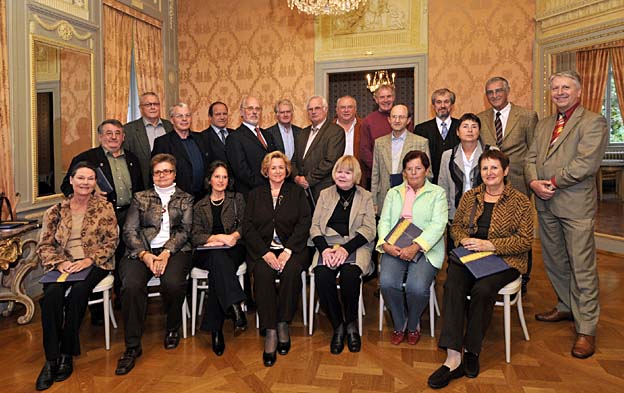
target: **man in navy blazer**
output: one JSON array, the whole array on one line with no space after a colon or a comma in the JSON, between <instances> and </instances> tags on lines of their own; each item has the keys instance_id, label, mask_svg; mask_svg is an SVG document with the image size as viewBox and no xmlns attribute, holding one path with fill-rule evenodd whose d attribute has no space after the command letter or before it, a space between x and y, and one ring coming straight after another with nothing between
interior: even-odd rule
<instances>
[{"instance_id":1,"label":"man in navy blazer","mask_svg":"<svg viewBox=\"0 0 624 393\"><path fill-rule=\"evenodd\" d=\"M207 144L211 151L211 158L214 160L220 160L227 163L226 144L227 137L235 130L226 127L229 121L229 111L227 105L220 101L215 101L209 106L208 113L211 125L202 132L203 137L207 140Z\"/></svg>"},{"instance_id":2,"label":"man in navy blazer","mask_svg":"<svg viewBox=\"0 0 624 393\"><path fill-rule=\"evenodd\" d=\"M301 131L301 128L292 124L293 111L293 105L291 101L287 99L281 99L275 105L274 110L276 117L277 123L265 130L273 137L276 149L286 154L286 155L291 161L294 154L295 144L295 140Z\"/></svg>"}]
</instances>

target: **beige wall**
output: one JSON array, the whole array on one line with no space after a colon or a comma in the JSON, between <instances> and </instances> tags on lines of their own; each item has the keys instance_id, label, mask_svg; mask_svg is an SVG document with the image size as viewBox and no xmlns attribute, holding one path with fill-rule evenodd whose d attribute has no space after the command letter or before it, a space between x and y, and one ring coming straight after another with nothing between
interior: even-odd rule
<instances>
[{"instance_id":1,"label":"beige wall","mask_svg":"<svg viewBox=\"0 0 624 393\"><path fill-rule=\"evenodd\" d=\"M217 100L224 101L230 108L230 127L237 127L240 123L239 103L242 95L249 94L259 96L264 108L262 126L267 127L275 123L272 107L274 102L281 97L291 98L295 105L295 124L302 125L308 124L304 109L305 99L313 92L314 76L314 30L312 18L290 10L285 0L185 0L178 2L179 72L179 98L190 105L194 113L192 130L203 130L209 125L207 111L210 103Z\"/></svg>"}]
</instances>

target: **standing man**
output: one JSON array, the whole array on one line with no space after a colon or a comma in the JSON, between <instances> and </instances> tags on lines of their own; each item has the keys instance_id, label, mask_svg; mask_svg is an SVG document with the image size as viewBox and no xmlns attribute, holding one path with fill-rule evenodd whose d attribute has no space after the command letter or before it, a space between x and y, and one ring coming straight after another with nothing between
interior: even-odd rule
<instances>
[{"instance_id":1,"label":"standing man","mask_svg":"<svg viewBox=\"0 0 624 393\"><path fill-rule=\"evenodd\" d=\"M292 175L296 183L305 189L313 204L317 201L321 190L333 184L332 175L332 170L336 161L343 155L345 147L345 133L341 127L327 120L328 106L326 99L318 94L308 99L306 106L311 125L303 129L296 143L296 147L292 162Z\"/></svg>"},{"instance_id":2,"label":"standing man","mask_svg":"<svg viewBox=\"0 0 624 393\"><path fill-rule=\"evenodd\" d=\"M266 154L276 149L271 135L260 128L259 125L262 113L262 107L260 102L256 97L250 96L244 96L241 101L240 107L240 111L243 122L230 136L227 140L226 145L226 151L229 164L230 163L234 178L236 191L241 193L246 197L250 190L267 182L261 173L261 163Z\"/></svg>"},{"instance_id":3,"label":"standing man","mask_svg":"<svg viewBox=\"0 0 624 393\"><path fill-rule=\"evenodd\" d=\"M457 129L459 125L458 119L450 117L451 115L456 98L455 93L447 88L441 88L433 92L431 98L431 103L436 116L430 120L416 125L414 132L418 135L428 139L431 152L431 165L433 177L432 182L437 185L440 169L441 156L444 151L452 148L459 143L459 139L457 135Z\"/></svg>"},{"instance_id":4,"label":"standing man","mask_svg":"<svg viewBox=\"0 0 624 393\"><path fill-rule=\"evenodd\" d=\"M172 131L174 126L168 120L160 118L161 114L161 109L159 97L154 92L145 92L140 97L140 108L141 118L124 125L125 139L123 145L124 150L134 153L138 158L141 166L144 189L149 188L152 184L150 172L151 153L156 138Z\"/></svg>"},{"instance_id":5,"label":"standing man","mask_svg":"<svg viewBox=\"0 0 624 393\"><path fill-rule=\"evenodd\" d=\"M295 146L295 140L301 131L301 128L292 124L293 111L293 105L291 101L287 99L280 99L275 105L274 110L277 122L276 124L266 129L266 133L270 134L274 141L276 149L286 154L286 155L291 161L294 154Z\"/></svg>"},{"instance_id":6,"label":"standing man","mask_svg":"<svg viewBox=\"0 0 624 393\"><path fill-rule=\"evenodd\" d=\"M480 134L483 142L488 145L497 147L508 156L510 161L508 179L514 188L530 197L529 192L525 179L524 172L528 150L534 138L535 127L538 121L537 113L514 104L508 101L508 96L510 89L508 81L504 77L496 76L491 78L486 82L485 91L486 97L492 108L478 114L482 125ZM529 255L527 271L523 276L522 285L523 294L527 292L527 287L532 268L532 250Z\"/></svg>"},{"instance_id":7,"label":"standing man","mask_svg":"<svg viewBox=\"0 0 624 393\"><path fill-rule=\"evenodd\" d=\"M338 98L336 105L336 116L335 123L340 126L341 126L345 133L345 148L344 155L353 155L360 163L360 167L362 167L362 161L359 159L360 157L361 131L362 121L357 115L357 101L352 97L347 95ZM363 175L358 185L365 187L366 183Z\"/></svg>"},{"instance_id":8,"label":"standing man","mask_svg":"<svg viewBox=\"0 0 624 393\"><path fill-rule=\"evenodd\" d=\"M210 150L205 140L200 133L195 133L190 130L192 119L192 115L190 109L187 104L181 102L170 108L169 114L173 124L174 132L168 133L160 137L155 140L152 155L163 153L171 154L175 157L177 162L176 169L176 185L184 191L194 196L195 201L199 201L205 194L204 185L204 179L208 166L212 160Z\"/></svg>"},{"instance_id":9,"label":"standing man","mask_svg":"<svg viewBox=\"0 0 624 393\"><path fill-rule=\"evenodd\" d=\"M229 119L228 108L226 104L220 101L216 101L209 106L208 113L210 121L210 126L201 133L207 141L211 152L211 158L214 160L220 160L227 163L226 148L226 140L231 132L235 131L227 127Z\"/></svg>"},{"instance_id":10,"label":"standing man","mask_svg":"<svg viewBox=\"0 0 624 393\"><path fill-rule=\"evenodd\" d=\"M580 76L574 71L553 73L550 78L551 99L557 108L557 113L538 122L534 140L528 152L525 174L527 182L535 195L544 263L547 272L558 299L557 305L551 310L535 316L538 321L551 322L574 320L577 337L571 352L574 357L585 358L592 356L596 347L595 338L600 309L598 279L594 233L595 216L597 203L595 174L599 169L609 137L607 123L605 118L580 106L581 88Z\"/></svg>"},{"instance_id":11,"label":"standing man","mask_svg":"<svg viewBox=\"0 0 624 393\"><path fill-rule=\"evenodd\" d=\"M379 138L375 141L371 189L376 215L380 215L387 192L391 187L399 184L403 181L402 176L402 161L406 154L413 150L418 150L423 151L430 157L429 141L422 137L409 132L407 127L411 120L408 108L404 105L397 105L392 108L390 116L388 120L392 130L391 134Z\"/></svg>"}]
</instances>

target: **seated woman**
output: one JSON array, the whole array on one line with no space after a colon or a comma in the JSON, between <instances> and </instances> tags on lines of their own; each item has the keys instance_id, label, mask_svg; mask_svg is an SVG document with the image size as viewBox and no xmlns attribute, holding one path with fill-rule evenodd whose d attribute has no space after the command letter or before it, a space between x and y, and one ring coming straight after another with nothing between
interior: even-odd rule
<instances>
[{"instance_id":1,"label":"seated woman","mask_svg":"<svg viewBox=\"0 0 624 393\"><path fill-rule=\"evenodd\" d=\"M444 189L429 182L426 177L430 167L430 160L424 151L414 150L407 153L402 162L404 183L390 189L385 199L378 227L378 251L383 252L380 264L380 282L381 292L393 319L394 329L391 338L391 344L398 345L404 340L407 333L407 344L414 345L420 340L420 333L417 329L422 312L428 304L431 284L443 263L444 257L444 243L442 239L448 218L448 208ZM405 218L422 230L421 235L414 239L410 246L402 248L387 243L384 239L401 218ZM405 280L405 290L402 289Z\"/></svg>"},{"instance_id":2,"label":"seated woman","mask_svg":"<svg viewBox=\"0 0 624 393\"><path fill-rule=\"evenodd\" d=\"M317 249L313 259L315 281L321 306L329 318L334 330L330 348L331 354L340 354L344 347L345 331L350 352L359 352L361 347L361 339L359 334L357 321L358 315L359 291L361 276L370 274L372 270L371 256L376 232L372 194L358 185L361 177L361 169L357 159L350 155L341 157L334 166L331 176L336 184L321 191L312 220L310 235ZM339 299L335 278L340 273L342 308Z\"/></svg>"},{"instance_id":3,"label":"seated woman","mask_svg":"<svg viewBox=\"0 0 624 393\"><path fill-rule=\"evenodd\" d=\"M92 268L84 280L47 283L43 286L43 296L40 301L43 340L46 362L36 381L36 390L47 390L53 383L65 380L73 373L73 356L80 355L79 328L85 313L89 296L100 281L114 269L114 261L113 256L118 243L118 230L114 209L110 203L93 195L96 183L96 169L91 163L81 162L74 166L70 175L70 183L73 189L73 194L47 210L44 215L40 238L36 251L46 271L57 270L62 273L76 273L88 268ZM71 287L71 292L65 297L66 290Z\"/></svg>"},{"instance_id":4,"label":"seated woman","mask_svg":"<svg viewBox=\"0 0 624 393\"><path fill-rule=\"evenodd\" d=\"M192 196L176 187L174 182L176 175L176 159L170 154L156 154L151 161L154 187L135 194L128 211L123 233L127 249L119 267L122 284L121 293L122 313L124 321L126 350L119 360L116 371L117 375L127 374L134 366L136 358L142 355L141 342L147 308L148 289L146 284L154 276L160 278L160 291L167 317L164 344L165 349L175 349L179 343L179 331L182 321L182 307L186 293L187 277L191 263L190 233L192 224L193 202Z\"/></svg>"},{"instance_id":5,"label":"seated woman","mask_svg":"<svg viewBox=\"0 0 624 393\"><path fill-rule=\"evenodd\" d=\"M264 366L271 367L276 362L276 351L283 355L287 355L291 344L288 326L296 311L302 284L300 274L309 265L307 247L307 242L311 221L310 211L304 190L298 185L284 181L291 172L290 160L278 150L266 155L262 162L261 173L270 180L267 185L260 186L250 192L248 197L243 226L246 247L250 258L250 269L253 273L256 304L261 328L266 330L263 358ZM277 290L275 281L278 277L280 281Z\"/></svg>"},{"instance_id":6,"label":"seated woman","mask_svg":"<svg viewBox=\"0 0 624 393\"><path fill-rule=\"evenodd\" d=\"M444 287L443 316L444 321L438 345L447 350L447 358L443 365L429 377L428 383L431 388L441 388L447 385L451 379L458 378L464 375L473 378L479 374L479 355L481 351L483 339L489 325L498 291L526 271L528 254L533 238L533 209L527 197L504 180L509 171L509 159L505 154L497 150L486 150L478 160L483 184L466 192L462 198L456 212L452 227L452 235L456 246L463 246L470 251L492 251L504 259L510 269L488 276L476 279L464 265L449 260L447 279ZM467 296L472 297L468 303Z\"/></svg>"},{"instance_id":7,"label":"seated woman","mask_svg":"<svg viewBox=\"0 0 624 393\"><path fill-rule=\"evenodd\" d=\"M239 283L236 273L239 266L244 262L246 251L244 247L240 242L242 231L242 218L244 214L245 204L241 194L227 191L229 182L229 170L225 162L217 160L210 164L208 171L208 178L207 195L195 205L194 210L191 240L194 247L204 246L229 247L225 249L214 249L203 251L197 251L195 255L196 265L201 268L209 271L208 278L208 292L204 305L204 316L200 329L212 332L212 348L217 356L221 356L225 349L225 345L222 330L225 315L225 311L230 311L234 319L234 326L237 331L244 330L247 325L246 318L240 304L246 297Z\"/></svg>"}]
</instances>

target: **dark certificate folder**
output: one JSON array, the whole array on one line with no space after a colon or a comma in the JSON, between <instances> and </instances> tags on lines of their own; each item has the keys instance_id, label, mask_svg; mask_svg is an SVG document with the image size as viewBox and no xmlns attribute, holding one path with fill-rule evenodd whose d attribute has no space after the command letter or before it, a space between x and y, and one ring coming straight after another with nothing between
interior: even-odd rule
<instances>
[{"instance_id":1,"label":"dark certificate folder","mask_svg":"<svg viewBox=\"0 0 624 393\"><path fill-rule=\"evenodd\" d=\"M351 264L356 263L356 252L352 252L354 253L349 254L343 263L346 264ZM325 264L323 260L322 253L319 253L318 264L319 265L325 265ZM340 245L335 245L331 248L336 249L340 247Z\"/></svg>"},{"instance_id":2,"label":"dark certificate folder","mask_svg":"<svg viewBox=\"0 0 624 393\"><path fill-rule=\"evenodd\" d=\"M413 240L420 236L422 232L422 230L407 219L401 217L397 223L384 239L386 243L402 248L410 247L413 243ZM412 261L417 262L420 252L418 252Z\"/></svg>"},{"instance_id":3,"label":"dark certificate folder","mask_svg":"<svg viewBox=\"0 0 624 393\"><path fill-rule=\"evenodd\" d=\"M472 273L475 278L479 279L509 269L509 267L504 260L493 252L489 251L483 252L475 252L468 250L462 246L453 249L452 252L468 269Z\"/></svg>"},{"instance_id":4,"label":"dark certificate folder","mask_svg":"<svg viewBox=\"0 0 624 393\"><path fill-rule=\"evenodd\" d=\"M200 245L202 246L197 246L195 250L198 251L216 250L219 249L228 249L232 247L228 245L210 245L212 246Z\"/></svg>"},{"instance_id":5,"label":"dark certificate folder","mask_svg":"<svg viewBox=\"0 0 624 393\"><path fill-rule=\"evenodd\" d=\"M73 273L62 273L57 270L48 271L43 277L38 281L43 284L47 283L60 282L65 282L80 281L85 280L88 275L94 266L90 266L80 271Z\"/></svg>"}]
</instances>

